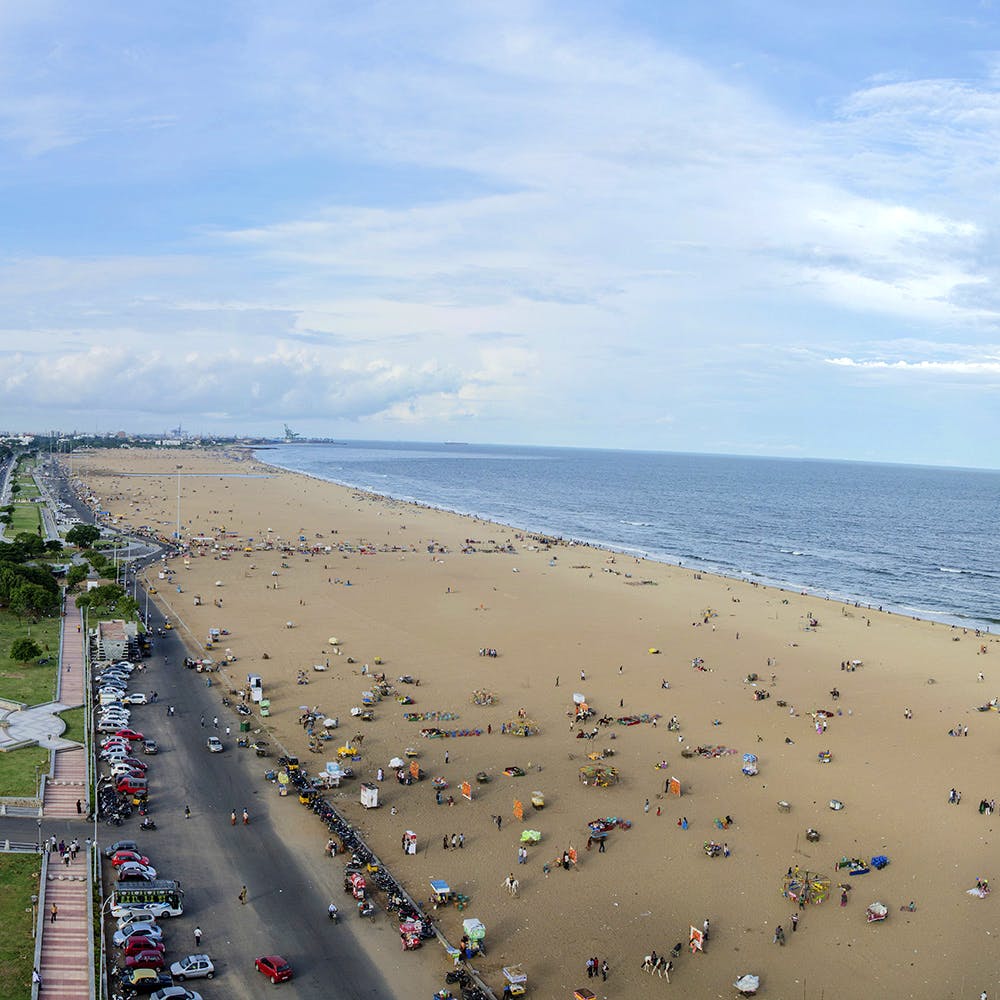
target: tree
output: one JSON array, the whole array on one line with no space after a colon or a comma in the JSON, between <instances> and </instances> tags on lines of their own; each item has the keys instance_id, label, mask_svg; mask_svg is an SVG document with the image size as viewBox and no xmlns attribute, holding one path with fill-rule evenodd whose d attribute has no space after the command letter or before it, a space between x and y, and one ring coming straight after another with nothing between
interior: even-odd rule
<instances>
[{"instance_id":1,"label":"tree","mask_svg":"<svg viewBox=\"0 0 1000 1000\"><path fill-rule=\"evenodd\" d=\"M24 582L15 588L10 598L10 610L19 617L29 617L35 620L54 611L55 602L52 594L43 587L33 583Z\"/></svg>"},{"instance_id":2,"label":"tree","mask_svg":"<svg viewBox=\"0 0 1000 1000\"><path fill-rule=\"evenodd\" d=\"M11 646L10 653L11 658L16 662L21 663L26 663L41 656L42 650L34 640L26 637L21 637L13 642Z\"/></svg>"},{"instance_id":3,"label":"tree","mask_svg":"<svg viewBox=\"0 0 1000 1000\"><path fill-rule=\"evenodd\" d=\"M43 541L37 534L26 532L18 532L14 537L14 542L21 546L23 550L33 557L42 555L46 549Z\"/></svg>"},{"instance_id":4,"label":"tree","mask_svg":"<svg viewBox=\"0 0 1000 1000\"><path fill-rule=\"evenodd\" d=\"M84 580L88 574L87 568L79 564L74 564L68 569L66 579L67 587L72 589Z\"/></svg>"},{"instance_id":5,"label":"tree","mask_svg":"<svg viewBox=\"0 0 1000 1000\"><path fill-rule=\"evenodd\" d=\"M95 525L81 524L77 524L72 527L65 536L67 541L82 548L87 548L93 545L101 536L100 530Z\"/></svg>"},{"instance_id":6,"label":"tree","mask_svg":"<svg viewBox=\"0 0 1000 1000\"><path fill-rule=\"evenodd\" d=\"M45 541L45 550L50 553L55 554L61 553L64 547L62 541L58 539L50 539Z\"/></svg>"}]
</instances>

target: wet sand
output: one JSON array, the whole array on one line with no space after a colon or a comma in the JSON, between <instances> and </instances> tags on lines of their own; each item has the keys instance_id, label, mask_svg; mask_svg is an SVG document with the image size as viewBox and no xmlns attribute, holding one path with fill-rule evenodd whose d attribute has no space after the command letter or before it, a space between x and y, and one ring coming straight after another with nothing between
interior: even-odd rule
<instances>
[{"instance_id":1,"label":"wet sand","mask_svg":"<svg viewBox=\"0 0 1000 1000\"><path fill-rule=\"evenodd\" d=\"M169 534L176 518L176 464L180 463L183 535L214 538L237 549L225 560L209 542L171 563L183 593L161 585L157 598L199 645L212 627L229 629L231 687L241 686L248 672L263 676L274 735L316 771L335 754L310 755L299 719L302 704L341 718L340 737L364 733L360 781L386 768L378 811L360 807L357 778L331 796L419 900L428 898L428 878L443 878L472 901L463 913L452 907L436 911L443 933L457 942L463 917L479 917L487 927L487 955L474 963L500 995L502 965L523 962L533 995L558 998L583 984L601 997L641 996L675 987L692 996L733 996L736 974L756 972L770 997L964 997L998 989L996 900L972 898L964 890L995 873L994 815L979 814L979 801L996 797L1000 717L975 708L1000 692L997 642L949 627L712 576L577 545L549 544L510 528L384 499L218 453L121 451L74 459L77 471L121 523ZM834 885L830 900L802 911L794 934L789 919L797 907L781 895L782 875L794 865L828 876ZM639 970L645 954L667 951L707 918L712 932L705 953L677 958L671 987ZM416 703L379 702L370 723L350 720L371 682L360 673L365 664L391 681L411 674L420 685L394 685ZM455 805L437 805L430 780L402 787L386 765L407 747L416 747L424 774L446 778ZM391 962L403 997L409 963L445 970L447 961L436 945L402 956L395 936L371 935ZM594 740L578 739L568 713L578 691L601 718L659 714L658 723L600 725ZM609 789L580 783L587 754L606 750L621 780ZM587 851L588 822L601 816L629 821L607 837L607 852ZM842 856L867 858L887 854L889 867L853 878L833 867ZM264 541L333 547L330 553L241 552ZM529 738L500 734L521 709L540 731ZM454 722L405 722L406 711L457 713ZM434 726L483 734L444 739L421 739L420 729ZM587 980L587 956L609 961L608 982ZM516 849L522 829L542 832L521 866ZM418 855L403 856L399 840L407 828L419 834ZM890 910L885 922L868 924L865 907L878 899ZM736 752L688 759L683 749L721 745ZM568 873L553 862L572 845L580 862ZM740 773L745 751L760 756L756 778ZM472 691L485 688L497 696L492 707L472 704ZM708 840L729 844L730 857L706 857ZM822 735L810 714L819 708L833 712ZM464 849L444 850L441 838L464 833ZM681 779L682 798L663 794L669 776ZM502 885L512 871L521 884L516 899ZM852 886L847 906L839 906L839 882ZM471 780L474 801L463 800L457 786ZM233 473L270 472L267 479L228 478ZM535 789L545 793L544 810L529 806ZM777 923L786 931L785 947L772 943ZM947 803L952 786L963 793L960 806ZM523 778L503 775L508 764L525 769ZM322 826L304 814L322 848ZM947 735L955 725L970 727L967 738ZM525 804L524 822L513 817L515 799ZM672 714L680 720L680 737L666 728ZM720 831L714 820L730 815L735 824ZM822 833L818 844L804 837L810 826Z\"/></svg>"}]
</instances>

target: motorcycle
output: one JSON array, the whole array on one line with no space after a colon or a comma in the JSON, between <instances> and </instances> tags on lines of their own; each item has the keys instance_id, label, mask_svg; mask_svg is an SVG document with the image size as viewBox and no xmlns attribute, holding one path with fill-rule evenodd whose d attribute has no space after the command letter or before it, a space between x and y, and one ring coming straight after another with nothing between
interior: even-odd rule
<instances>
[{"instance_id":1,"label":"motorcycle","mask_svg":"<svg viewBox=\"0 0 1000 1000\"><path fill-rule=\"evenodd\" d=\"M328 917L332 922L337 923L339 919L339 914L337 909L335 905L331 903L328 909Z\"/></svg>"},{"instance_id":2,"label":"motorcycle","mask_svg":"<svg viewBox=\"0 0 1000 1000\"><path fill-rule=\"evenodd\" d=\"M139 826L139 830L152 831L157 829L155 822L148 816L146 816Z\"/></svg>"}]
</instances>

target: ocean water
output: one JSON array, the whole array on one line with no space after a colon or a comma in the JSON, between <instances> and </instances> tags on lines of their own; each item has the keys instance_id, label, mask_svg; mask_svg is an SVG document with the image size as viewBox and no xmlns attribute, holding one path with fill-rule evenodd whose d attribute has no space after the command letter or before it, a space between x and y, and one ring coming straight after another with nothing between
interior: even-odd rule
<instances>
[{"instance_id":1,"label":"ocean water","mask_svg":"<svg viewBox=\"0 0 1000 1000\"><path fill-rule=\"evenodd\" d=\"M957 624L989 627L1000 623L1000 537L996 529L1000 503L1000 472L862 463L578 449L359 441L340 444L289 444L259 451L260 459L291 470L384 495L490 519L524 529L587 542L675 564Z\"/></svg>"}]
</instances>

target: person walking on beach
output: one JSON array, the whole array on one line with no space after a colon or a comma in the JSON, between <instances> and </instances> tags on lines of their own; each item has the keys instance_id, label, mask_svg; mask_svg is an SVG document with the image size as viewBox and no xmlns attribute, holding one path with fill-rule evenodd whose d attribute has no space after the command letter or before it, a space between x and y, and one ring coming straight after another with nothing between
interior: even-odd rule
<instances>
[{"instance_id":1,"label":"person walking on beach","mask_svg":"<svg viewBox=\"0 0 1000 1000\"><path fill-rule=\"evenodd\" d=\"M793 913L791 917L791 922L793 934L797 929L798 920L799 918L797 913Z\"/></svg>"},{"instance_id":2,"label":"person walking on beach","mask_svg":"<svg viewBox=\"0 0 1000 1000\"><path fill-rule=\"evenodd\" d=\"M773 941L772 943L777 943L781 946L784 946L785 941L785 937L783 929L781 925L777 925L775 929Z\"/></svg>"},{"instance_id":3,"label":"person walking on beach","mask_svg":"<svg viewBox=\"0 0 1000 1000\"><path fill-rule=\"evenodd\" d=\"M609 969L609 965L606 958L601 965L601 971L602 979L605 983L607 980Z\"/></svg>"},{"instance_id":4,"label":"person walking on beach","mask_svg":"<svg viewBox=\"0 0 1000 1000\"><path fill-rule=\"evenodd\" d=\"M240 892L238 896L241 905L245 905L248 895L248 891L246 885L243 885Z\"/></svg>"}]
</instances>

